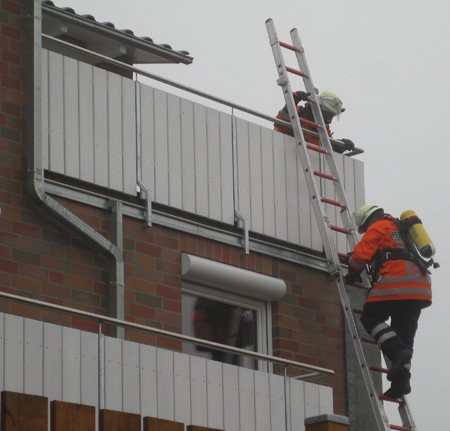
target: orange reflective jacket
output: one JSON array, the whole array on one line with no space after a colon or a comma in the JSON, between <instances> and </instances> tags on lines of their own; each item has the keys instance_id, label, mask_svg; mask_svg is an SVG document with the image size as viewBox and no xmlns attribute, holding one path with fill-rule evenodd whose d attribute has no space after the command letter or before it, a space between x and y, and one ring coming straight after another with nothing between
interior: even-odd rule
<instances>
[{"instance_id":1,"label":"orange reflective jacket","mask_svg":"<svg viewBox=\"0 0 450 431\"><path fill-rule=\"evenodd\" d=\"M288 135L293 136L292 128L279 124L275 124L274 130ZM276 118L287 122L291 122L290 121L289 115L285 108L283 108L277 114ZM304 132L304 137L307 142L319 146L320 144L319 137L312 136ZM317 128L308 119L308 122L302 122L302 128L308 130L312 131L317 132ZM301 107L297 105L297 112L300 118L304 118L301 114ZM327 125L327 132L329 137L333 136L330 129Z\"/></svg>"},{"instance_id":2,"label":"orange reflective jacket","mask_svg":"<svg viewBox=\"0 0 450 431\"><path fill-rule=\"evenodd\" d=\"M387 260L382 265L374 286L369 293L366 302L408 299L417 299L426 301L425 306L430 306L432 298L430 276L411 261L399 260ZM374 223L370 225L360 242L355 246L355 250L349 260L349 264L355 271L359 272L363 270L365 265L372 261L376 262L387 251L394 249L406 249L398 228L392 216L386 218L381 218Z\"/></svg>"}]
</instances>

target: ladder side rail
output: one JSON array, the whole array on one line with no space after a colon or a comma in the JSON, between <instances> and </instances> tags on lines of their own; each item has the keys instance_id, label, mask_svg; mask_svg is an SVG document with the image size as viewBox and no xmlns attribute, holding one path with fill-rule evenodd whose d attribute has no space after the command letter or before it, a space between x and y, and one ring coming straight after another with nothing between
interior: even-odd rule
<instances>
[{"instance_id":1,"label":"ladder side rail","mask_svg":"<svg viewBox=\"0 0 450 431\"><path fill-rule=\"evenodd\" d=\"M279 42L273 22L271 19L266 21L266 25L274 57L277 67L279 78L277 82L282 88L291 122L292 127L297 144L297 151L300 157L302 166L310 195L312 205L318 225L330 271L332 273L336 273L341 271L341 267L339 259L337 259L337 250L335 250L331 235L330 223L320 200L320 193L317 185L314 179L313 172L314 172L307 149L307 144L304 137L293 96Z\"/></svg>"},{"instance_id":2,"label":"ladder side rail","mask_svg":"<svg viewBox=\"0 0 450 431\"><path fill-rule=\"evenodd\" d=\"M401 397L401 402L398 408L400 416L402 420L403 425L409 428L409 431L417 431L417 428L410 408L409 403L406 396Z\"/></svg>"},{"instance_id":3,"label":"ladder side rail","mask_svg":"<svg viewBox=\"0 0 450 431\"><path fill-rule=\"evenodd\" d=\"M304 76L303 78L306 90L311 94L313 112L316 122L319 126L318 130L321 142L327 152L325 157L332 176L335 178L334 183L336 192L338 199L345 207L341 214L345 227L349 228L348 238L352 251L358 240L353 226L347 199L334 158L334 153L323 118L318 99L308 66L304 57L304 50L301 44L297 29L292 29L291 34L293 44L296 49L295 53L300 69ZM363 378L367 389L370 403L374 412L376 422L379 429L387 431L391 430L388 418L382 404L377 395L370 372L370 368L366 361L358 330L348 295L347 296L346 286L341 272L338 279L336 281L349 331L351 335ZM337 252L328 260L337 261L339 258ZM364 276L364 283L367 288L368 280Z\"/></svg>"}]
</instances>

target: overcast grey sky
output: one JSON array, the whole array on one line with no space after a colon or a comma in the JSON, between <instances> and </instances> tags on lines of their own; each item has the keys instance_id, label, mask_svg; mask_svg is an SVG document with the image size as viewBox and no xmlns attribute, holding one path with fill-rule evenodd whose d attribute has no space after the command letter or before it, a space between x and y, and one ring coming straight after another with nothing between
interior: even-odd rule
<instances>
[{"instance_id":1,"label":"overcast grey sky","mask_svg":"<svg viewBox=\"0 0 450 431\"><path fill-rule=\"evenodd\" d=\"M331 125L336 138L350 138L366 152L357 158L365 162L366 200L397 216L407 209L414 209L423 221L437 248L436 258L442 265L433 275L434 305L423 312L417 337L413 365L412 394L408 397L419 431L448 429L446 410L450 399L449 344L450 313L448 309L450 291L446 277L450 255L448 211L449 176L450 68L450 4L443 0L286 0L282 1L252 0L130 0L126 2L115 0L54 0L57 7L72 6L78 14L93 14L98 21L112 21L119 29L130 28L139 36L151 36L156 43L168 43L176 50L188 50L195 59L192 65L158 65L141 67L181 83L273 116L284 103L281 91L276 84L277 75L265 27L265 20L273 17L280 40L290 42L289 31L295 26L299 31L315 86L322 90L334 90L342 99L347 111ZM294 90L304 89L300 78L296 82Z\"/></svg>"}]
</instances>

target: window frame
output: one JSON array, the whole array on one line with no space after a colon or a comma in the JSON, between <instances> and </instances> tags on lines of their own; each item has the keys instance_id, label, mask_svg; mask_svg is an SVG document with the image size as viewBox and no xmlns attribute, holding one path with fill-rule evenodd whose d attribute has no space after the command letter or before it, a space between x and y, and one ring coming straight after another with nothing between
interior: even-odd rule
<instances>
[{"instance_id":1,"label":"window frame","mask_svg":"<svg viewBox=\"0 0 450 431\"><path fill-rule=\"evenodd\" d=\"M273 355L272 336L272 311L271 302L260 299L252 298L205 285L186 281L182 281L182 295L186 294L226 303L231 305L248 309L255 311L256 319L256 336L257 352L269 355ZM270 363L268 368L267 361L257 360L257 370L264 371L273 370Z\"/></svg>"}]
</instances>

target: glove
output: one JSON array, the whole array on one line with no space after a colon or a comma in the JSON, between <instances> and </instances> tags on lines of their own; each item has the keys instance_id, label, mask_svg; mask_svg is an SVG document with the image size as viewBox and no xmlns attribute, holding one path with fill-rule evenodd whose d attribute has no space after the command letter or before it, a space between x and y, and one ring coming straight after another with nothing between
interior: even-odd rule
<instances>
[{"instance_id":1,"label":"glove","mask_svg":"<svg viewBox=\"0 0 450 431\"><path fill-rule=\"evenodd\" d=\"M362 283L363 281L361 276L359 272L354 271L350 269L349 268L349 272L344 276L346 282L352 283L359 282L357 283Z\"/></svg>"},{"instance_id":2,"label":"glove","mask_svg":"<svg viewBox=\"0 0 450 431\"><path fill-rule=\"evenodd\" d=\"M355 146L353 142L349 139L341 139L341 141L345 144L345 148L347 151L351 151L354 150Z\"/></svg>"},{"instance_id":3,"label":"glove","mask_svg":"<svg viewBox=\"0 0 450 431\"><path fill-rule=\"evenodd\" d=\"M297 91L293 93L293 95L295 104L297 104L301 101L307 101L311 93L309 93L302 91Z\"/></svg>"}]
</instances>

